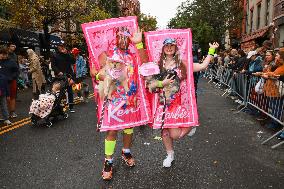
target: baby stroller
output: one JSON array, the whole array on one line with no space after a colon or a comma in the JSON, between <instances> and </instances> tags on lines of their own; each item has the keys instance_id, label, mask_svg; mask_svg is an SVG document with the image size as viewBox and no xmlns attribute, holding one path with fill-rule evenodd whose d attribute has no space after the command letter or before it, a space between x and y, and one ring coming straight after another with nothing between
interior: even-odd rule
<instances>
[{"instance_id":1,"label":"baby stroller","mask_svg":"<svg viewBox=\"0 0 284 189\"><path fill-rule=\"evenodd\" d=\"M43 114L43 117L39 114L36 115L34 111L31 111L34 101L30 109L32 126L43 125L50 127L52 126L54 121L58 119L60 117L64 119L68 119L68 114L66 111L65 107L66 97L66 93L68 84L68 80L67 77L60 77L58 78L54 78L51 85L52 89L46 94L44 94L48 97L54 98L55 97L51 110L48 114L48 115ZM55 83L60 84L60 88L58 92L52 91L52 90ZM39 99L45 95L41 96L41 94L37 103L39 104L41 99ZM45 99L42 100L45 102L50 102ZM40 107L40 106L36 104L36 107Z\"/></svg>"}]
</instances>

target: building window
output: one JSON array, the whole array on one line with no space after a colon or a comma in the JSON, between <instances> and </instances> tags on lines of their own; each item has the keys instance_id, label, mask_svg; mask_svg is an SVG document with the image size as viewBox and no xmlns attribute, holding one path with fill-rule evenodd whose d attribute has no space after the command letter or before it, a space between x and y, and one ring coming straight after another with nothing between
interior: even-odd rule
<instances>
[{"instance_id":1,"label":"building window","mask_svg":"<svg viewBox=\"0 0 284 189\"><path fill-rule=\"evenodd\" d=\"M251 9L250 12L250 32L254 31L253 30L253 9Z\"/></svg>"},{"instance_id":2,"label":"building window","mask_svg":"<svg viewBox=\"0 0 284 189\"><path fill-rule=\"evenodd\" d=\"M261 14L261 3L257 5L257 25L256 29L259 29L260 27L260 22L261 18L260 20Z\"/></svg>"},{"instance_id":3,"label":"building window","mask_svg":"<svg viewBox=\"0 0 284 189\"><path fill-rule=\"evenodd\" d=\"M270 0L267 0L266 3L266 20L265 24L266 26L269 25L269 19L270 13L269 15L270 11Z\"/></svg>"},{"instance_id":4,"label":"building window","mask_svg":"<svg viewBox=\"0 0 284 189\"><path fill-rule=\"evenodd\" d=\"M249 0L246 5L246 10L244 14L245 16L245 23L246 21L245 25L245 29L244 27L245 33L249 33Z\"/></svg>"}]
</instances>

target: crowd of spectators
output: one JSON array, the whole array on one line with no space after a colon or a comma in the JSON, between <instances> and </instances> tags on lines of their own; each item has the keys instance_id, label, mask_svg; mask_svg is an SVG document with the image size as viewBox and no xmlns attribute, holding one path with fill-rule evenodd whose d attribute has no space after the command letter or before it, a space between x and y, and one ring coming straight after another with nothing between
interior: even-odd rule
<instances>
[{"instance_id":1,"label":"crowd of spectators","mask_svg":"<svg viewBox=\"0 0 284 189\"><path fill-rule=\"evenodd\" d=\"M0 47L0 105L3 124L12 124L11 119L16 118L17 117L16 110L16 98L20 95L19 91L29 89L27 88L32 88L32 100L38 99L39 95L47 91L54 77L66 77L68 84L67 90L68 94L68 99L69 111L73 113L75 112L73 105L74 100L72 86L80 83L84 83L84 88L89 86L83 81L87 75L87 59L82 56L79 49L75 48L68 50L62 41L57 47L57 52L51 55L49 59L44 59L43 56L39 56L33 49L19 49L16 55L16 45L13 43ZM78 97L82 100L86 100L86 94L84 99L78 90ZM88 94L88 88L85 93Z\"/></svg>"},{"instance_id":2,"label":"crowd of spectators","mask_svg":"<svg viewBox=\"0 0 284 189\"><path fill-rule=\"evenodd\" d=\"M269 41L265 41L261 47L252 50L248 52L244 52L243 50L232 49L224 51L218 53L212 61L212 67L220 67L225 68L230 71L231 75L230 88L234 92L236 85L236 78L242 74L246 75L247 88L245 89L248 90L249 83L255 80L263 83L262 84L261 95L259 92L258 94L263 96L266 105L258 106L273 117L283 122L284 110L283 112L284 92L284 48L276 49L272 49L272 43ZM255 110L257 109L251 108L252 113L257 115L257 119L260 120L265 121L265 127L272 129L278 129L284 126L273 119L271 119L265 114L260 111ZM280 139L284 139L284 131L278 136ZM234 100L237 98L232 91L231 96ZM249 94L256 91L247 91L248 95L252 95ZM235 100L239 102L239 99Z\"/></svg>"}]
</instances>

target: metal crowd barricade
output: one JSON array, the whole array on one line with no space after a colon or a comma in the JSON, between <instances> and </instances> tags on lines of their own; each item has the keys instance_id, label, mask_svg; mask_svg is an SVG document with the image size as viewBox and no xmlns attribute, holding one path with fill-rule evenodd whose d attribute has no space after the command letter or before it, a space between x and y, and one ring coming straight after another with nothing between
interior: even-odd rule
<instances>
[{"instance_id":1,"label":"metal crowd barricade","mask_svg":"<svg viewBox=\"0 0 284 189\"><path fill-rule=\"evenodd\" d=\"M245 102L247 98L247 92L248 76L245 74L240 73L236 73L236 75L232 77L231 84L231 88L234 93L241 99Z\"/></svg>"},{"instance_id":2,"label":"metal crowd barricade","mask_svg":"<svg viewBox=\"0 0 284 189\"><path fill-rule=\"evenodd\" d=\"M272 97L268 96L264 88L262 87L261 86L258 90L258 94L255 89L255 88L257 84L260 80L260 77L251 76L249 80L249 83L247 99L246 104L251 106L262 112L268 116L273 120L278 123L284 126L284 121L283 123L284 117L284 109L283 111L284 105L284 89L283 82L282 82L278 80L273 80L274 85L279 86L277 92L276 90L276 94L278 93L277 97ZM284 129L283 129L273 135L266 140L262 142L263 145L281 133ZM272 146L273 149L283 144L283 140L282 142ZM265 80L264 83L268 81L269 80Z\"/></svg>"},{"instance_id":3,"label":"metal crowd barricade","mask_svg":"<svg viewBox=\"0 0 284 189\"><path fill-rule=\"evenodd\" d=\"M231 87L229 86L229 82L231 74L231 70L230 70L226 67L220 65L218 69L219 71L218 79L220 88L222 86L228 87L227 88Z\"/></svg>"},{"instance_id":4,"label":"metal crowd barricade","mask_svg":"<svg viewBox=\"0 0 284 189\"><path fill-rule=\"evenodd\" d=\"M222 66L207 68L207 78L210 79L208 83L210 83L214 79L218 80L219 86L223 85L227 88L225 92L222 96L224 96L227 92L228 94L233 93L240 97L244 102L239 106L244 106L239 112L248 107L251 106L262 112L268 116L273 120L278 123L284 126L284 92L284 82L277 80L274 81L278 87L279 97L271 97L267 96L265 92L260 93L256 93L255 88L256 84L260 81L260 77L259 77L238 73L235 76L233 70ZM283 129L273 135L261 143L265 144L283 131L284 131L284 127ZM283 144L284 144L284 140L272 146L273 149Z\"/></svg>"},{"instance_id":5,"label":"metal crowd barricade","mask_svg":"<svg viewBox=\"0 0 284 189\"><path fill-rule=\"evenodd\" d=\"M209 65L211 66L207 69L208 71L208 76L209 80L208 83L212 82L214 79L217 79L217 66L215 65Z\"/></svg>"},{"instance_id":6,"label":"metal crowd barricade","mask_svg":"<svg viewBox=\"0 0 284 189\"><path fill-rule=\"evenodd\" d=\"M213 65L206 69L206 70L204 74L205 76L205 78L209 79L208 83L212 82L214 80L219 81L215 83L215 86L218 86L216 87L221 88L221 86L225 86L227 89L226 91L230 89L230 82L232 75L232 70L225 67L221 65ZM224 95L227 93L225 92L223 95Z\"/></svg>"}]
</instances>

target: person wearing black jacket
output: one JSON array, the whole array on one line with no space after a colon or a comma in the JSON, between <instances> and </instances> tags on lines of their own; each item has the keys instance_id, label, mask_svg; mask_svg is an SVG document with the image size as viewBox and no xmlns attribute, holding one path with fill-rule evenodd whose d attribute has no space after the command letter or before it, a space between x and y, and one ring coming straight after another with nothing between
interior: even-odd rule
<instances>
[{"instance_id":1,"label":"person wearing black jacket","mask_svg":"<svg viewBox=\"0 0 284 189\"><path fill-rule=\"evenodd\" d=\"M8 118L9 118L9 116L7 104L7 99L9 99L9 94L8 77L5 75L10 75L7 73L9 70L7 66L7 65L11 65L9 63L7 64L8 53L6 49L2 48L0 50L0 107L1 111L4 121L5 124L10 125L11 123Z\"/></svg>"},{"instance_id":2,"label":"person wearing black jacket","mask_svg":"<svg viewBox=\"0 0 284 189\"><path fill-rule=\"evenodd\" d=\"M65 43L60 43L57 47L58 51L53 58L51 64L52 68L54 72L57 77L67 76L68 78L69 84L67 88L68 97L69 109L70 112L73 113L75 112L74 107L73 109L74 104L74 100L72 88L73 81L75 77L75 75L73 69L73 65L75 64L75 60L68 52L64 44Z\"/></svg>"},{"instance_id":3,"label":"person wearing black jacket","mask_svg":"<svg viewBox=\"0 0 284 189\"><path fill-rule=\"evenodd\" d=\"M8 81L6 77L2 74L0 74L0 106L1 112L4 122L4 124L10 125L11 123L10 119L9 121L9 116L7 104L7 97L9 100L9 92Z\"/></svg>"},{"instance_id":4,"label":"person wearing black jacket","mask_svg":"<svg viewBox=\"0 0 284 189\"><path fill-rule=\"evenodd\" d=\"M16 112L15 114L16 105L17 87L17 80L19 75L19 71L18 60L17 56L15 53L16 47L15 43L9 43L8 46L8 57L11 65L9 66L14 68L12 69L14 70L10 70L9 75L9 82L8 80L9 86L10 98L8 101L8 108L10 113L10 117L12 118L16 118L17 116Z\"/></svg>"}]
</instances>

